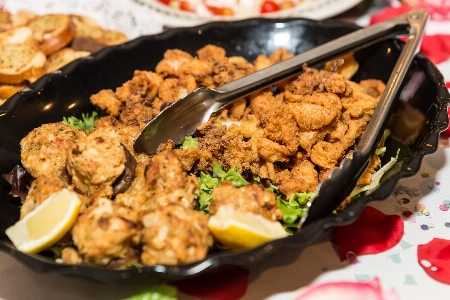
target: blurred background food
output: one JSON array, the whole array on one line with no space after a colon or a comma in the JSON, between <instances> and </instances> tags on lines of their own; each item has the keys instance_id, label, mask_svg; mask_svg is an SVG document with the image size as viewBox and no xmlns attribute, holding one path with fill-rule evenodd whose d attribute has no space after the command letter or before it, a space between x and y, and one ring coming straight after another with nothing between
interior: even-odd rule
<instances>
[{"instance_id":1,"label":"blurred background food","mask_svg":"<svg viewBox=\"0 0 450 300\"><path fill-rule=\"evenodd\" d=\"M6 11L0 11L0 104L25 86L33 82L46 73L55 71L74 60L88 55L106 46L122 43L129 39L126 35L118 31L103 28L92 19L81 15L57 14L51 14L39 15L29 12L22 11L14 14Z\"/></svg>"}]
</instances>

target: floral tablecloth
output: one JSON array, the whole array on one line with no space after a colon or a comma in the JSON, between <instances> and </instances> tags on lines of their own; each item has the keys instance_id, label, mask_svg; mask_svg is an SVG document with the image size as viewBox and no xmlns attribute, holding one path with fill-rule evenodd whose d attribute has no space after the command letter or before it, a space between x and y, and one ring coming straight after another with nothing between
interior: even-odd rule
<instances>
[{"instance_id":1,"label":"floral tablecloth","mask_svg":"<svg viewBox=\"0 0 450 300\"><path fill-rule=\"evenodd\" d=\"M223 267L196 278L174 283L181 299L245 299L293 299L299 295L299 289L312 295L318 290L323 297L327 287L336 292L343 290L347 300L356 299L440 299L445 300L450 299L450 181L450 136L442 133L439 148L435 154L425 157L420 170L416 176L400 181L390 199L373 204L367 208L356 222L348 226L327 230L310 246L304 249L282 249L248 269L236 267ZM120 299L131 296L148 287L146 279L112 285L104 284L84 278L62 277L34 273L5 254L0 252L0 299ZM127 0L115 0L112 6L105 0L79 1L21 0L0 0L0 8L14 10L26 8L37 13L55 12L86 13L107 28L124 30L130 38L163 31L164 19L148 8ZM403 3L392 1L387 9L357 18L358 25L365 26L403 12L411 6L424 7L432 14L421 51L429 57L440 69L450 89L450 2L446 0L410 0ZM98 11L103 9L103 17L98 19ZM342 299L336 296L326 299ZM317 299L304 297L299 299Z\"/></svg>"}]
</instances>

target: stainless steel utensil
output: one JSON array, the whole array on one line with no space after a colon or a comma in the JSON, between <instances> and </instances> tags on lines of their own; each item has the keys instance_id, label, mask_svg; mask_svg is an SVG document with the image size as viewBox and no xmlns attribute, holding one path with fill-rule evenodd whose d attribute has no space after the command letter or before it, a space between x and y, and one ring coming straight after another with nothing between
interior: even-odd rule
<instances>
[{"instance_id":1,"label":"stainless steel utensil","mask_svg":"<svg viewBox=\"0 0 450 300\"><path fill-rule=\"evenodd\" d=\"M200 88L173 103L147 124L144 129L134 142L134 149L138 152L144 152L148 154L154 154L161 143L165 143L170 139L177 144L181 143L185 136L191 135L195 132L196 128L207 121L213 113L219 110L228 104L238 99L282 80L301 73L303 64L306 63L310 66L336 58L344 54L364 47L390 37L407 32L408 27L415 28L420 21L427 18L429 14L425 11L418 9L392 19L354 32L286 60L214 89Z\"/></svg>"},{"instance_id":2,"label":"stainless steel utensil","mask_svg":"<svg viewBox=\"0 0 450 300\"><path fill-rule=\"evenodd\" d=\"M343 200L351 194L361 176L367 168L389 118L393 109L397 94L410 65L419 49L425 26L428 19L428 12L421 10L414 10L392 20L402 21L409 24L407 41L400 55L377 105L373 115L356 148L349 159L344 159L341 163L340 168L332 171L329 178L319 184L317 195L308 205L310 206L308 210L307 215L302 221L302 226L329 215L336 209Z\"/></svg>"},{"instance_id":3,"label":"stainless steel utensil","mask_svg":"<svg viewBox=\"0 0 450 300\"><path fill-rule=\"evenodd\" d=\"M405 14L372 26L361 29L269 67L246 76L215 89L200 88L175 102L147 124L143 131L135 140L134 147L136 151L154 154L161 143L165 143L170 139L177 144L181 143L185 136L191 135L195 132L197 127L206 122L212 114L234 101L275 83L298 74L303 70L301 66L305 63L311 66L331 60L349 52L360 49L384 39L399 35L407 34L407 41L396 64L378 105L358 145L351 158L343 160L339 169L335 170L330 174L330 178L322 182L318 188L317 195L309 205L308 215L300 222L305 225L329 214L351 193L360 177L366 169L374 152L391 112L401 83L413 59L419 48L425 25L428 19L428 13L420 9L415 9Z\"/></svg>"}]
</instances>

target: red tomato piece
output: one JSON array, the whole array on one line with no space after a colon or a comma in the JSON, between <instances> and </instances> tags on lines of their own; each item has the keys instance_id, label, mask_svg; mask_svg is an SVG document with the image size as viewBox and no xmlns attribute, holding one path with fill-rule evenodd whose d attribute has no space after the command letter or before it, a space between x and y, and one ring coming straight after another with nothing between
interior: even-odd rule
<instances>
[{"instance_id":1,"label":"red tomato piece","mask_svg":"<svg viewBox=\"0 0 450 300\"><path fill-rule=\"evenodd\" d=\"M287 1L283 2L280 6L280 10L290 9L295 7L295 3L291 1Z\"/></svg>"},{"instance_id":2,"label":"red tomato piece","mask_svg":"<svg viewBox=\"0 0 450 300\"><path fill-rule=\"evenodd\" d=\"M189 2L185 1L181 1L180 4L180 10L186 11L193 12L195 11L193 7L191 6Z\"/></svg>"},{"instance_id":3,"label":"red tomato piece","mask_svg":"<svg viewBox=\"0 0 450 300\"><path fill-rule=\"evenodd\" d=\"M171 0L159 0L160 2L166 5L170 5L169 4Z\"/></svg>"},{"instance_id":4,"label":"red tomato piece","mask_svg":"<svg viewBox=\"0 0 450 300\"><path fill-rule=\"evenodd\" d=\"M260 11L261 13L265 13L272 12L280 10L278 4L273 1L269 0L265 0L261 5Z\"/></svg>"},{"instance_id":5,"label":"red tomato piece","mask_svg":"<svg viewBox=\"0 0 450 300\"><path fill-rule=\"evenodd\" d=\"M227 7L219 7L207 5L206 6L211 13L215 15L227 16L231 16L234 15L234 11L231 8Z\"/></svg>"}]
</instances>

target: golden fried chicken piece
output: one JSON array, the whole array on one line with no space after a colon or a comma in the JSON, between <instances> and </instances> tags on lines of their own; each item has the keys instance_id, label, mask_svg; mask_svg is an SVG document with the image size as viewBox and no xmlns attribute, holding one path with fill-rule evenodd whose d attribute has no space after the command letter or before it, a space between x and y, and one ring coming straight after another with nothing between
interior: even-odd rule
<instances>
[{"instance_id":1,"label":"golden fried chicken piece","mask_svg":"<svg viewBox=\"0 0 450 300\"><path fill-rule=\"evenodd\" d=\"M189 93L195 90L197 86L194 76L185 76L181 79L175 78L166 78L162 83L159 89L158 96L161 100L160 99L161 103L167 103L169 104L176 101L181 98L185 96ZM157 109L160 110L160 107Z\"/></svg>"},{"instance_id":2,"label":"golden fried chicken piece","mask_svg":"<svg viewBox=\"0 0 450 300\"><path fill-rule=\"evenodd\" d=\"M258 152L260 157L266 161L271 163L278 162L285 162L289 161L289 155L292 154L287 147L271 140L263 137L258 139Z\"/></svg>"},{"instance_id":3,"label":"golden fried chicken piece","mask_svg":"<svg viewBox=\"0 0 450 300\"><path fill-rule=\"evenodd\" d=\"M317 188L318 184L318 173L315 169L314 164L309 161L306 156L299 153L298 152L294 166L291 171L292 178L281 181L278 186L281 192L287 196L289 199L293 194L301 192L315 192Z\"/></svg>"},{"instance_id":4,"label":"golden fried chicken piece","mask_svg":"<svg viewBox=\"0 0 450 300\"><path fill-rule=\"evenodd\" d=\"M352 87L349 85L349 81L342 75L338 73L325 71L326 70L320 70L318 74L319 76L319 83L317 87L316 86L316 91L321 92L327 92L335 94L342 96L346 96L350 95L352 91Z\"/></svg>"},{"instance_id":5,"label":"golden fried chicken piece","mask_svg":"<svg viewBox=\"0 0 450 300\"><path fill-rule=\"evenodd\" d=\"M244 58L239 56L233 56L235 57L223 58L222 60L215 62L213 70L214 75L213 77L214 83L218 86L225 84L245 76L254 72L254 66Z\"/></svg>"},{"instance_id":6,"label":"golden fried chicken piece","mask_svg":"<svg viewBox=\"0 0 450 300\"><path fill-rule=\"evenodd\" d=\"M22 139L20 143L21 149L21 162L25 169L35 178L44 175L53 175L62 178L68 182L69 179L66 168L66 164L67 150L71 148L73 144L83 139L86 135L85 131L76 130L60 122L45 124L32 130L29 134Z\"/></svg>"},{"instance_id":7,"label":"golden fried chicken piece","mask_svg":"<svg viewBox=\"0 0 450 300\"><path fill-rule=\"evenodd\" d=\"M197 169L204 170L211 166L213 162L212 154L208 151L195 148L189 148L187 149L173 149L176 156L180 161L183 167L184 171L188 172L192 170L195 165Z\"/></svg>"},{"instance_id":8,"label":"golden fried chicken piece","mask_svg":"<svg viewBox=\"0 0 450 300\"><path fill-rule=\"evenodd\" d=\"M317 130L326 126L339 119L342 113L342 105L338 96L331 93L321 93L313 92L313 95L303 95L295 100L301 100L298 102L294 102L287 105L298 125L300 130L303 131Z\"/></svg>"},{"instance_id":9,"label":"golden fried chicken piece","mask_svg":"<svg viewBox=\"0 0 450 300\"><path fill-rule=\"evenodd\" d=\"M151 71L147 71L135 70L134 74L132 79L126 82L120 87L116 88L116 96L123 102L127 101L130 98L138 97L139 98L146 98L153 99L157 94L160 86L163 80L161 76Z\"/></svg>"},{"instance_id":10,"label":"golden fried chicken piece","mask_svg":"<svg viewBox=\"0 0 450 300\"><path fill-rule=\"evenodd\" d=\"M215 87L212 76L213 74L213 62L201 60L196 58L194 58L184 62L179 65L176 76L180 78L184 77L189 75L195 78L196 82L199 86L210 87Z\"/></svg>"},{"instance_id":11,"label":"golden fried chicken piece","mask_svg":"<svg viewBox=\"0 0 450 300\"><path fill-rule=\"evenodd\" d=\"M336 166L339 160L343 157L345 149L341 143L331 143L324 141L320 141L315 144L311 150L310 155L311 161L315 164L322 168L332 168Z\"/></svg>"},{"instance_id":12,"label":"golden fried chicken piece","mask_svg":"<svg viewBox=\"0 0 450 300\"><path fill-rule=\"evenodd\" d=\"M353 93L347 97L342 97L342 105L346 112L349 113L352 118L358 118L364 115L372 116L378 102L378 98L373 97L367 94L363 88L359 86L355 83L350 83L354 88Z\"/></svg>"},{"instance_id":13,"label":"golden fried chicken piece","mask_svg":"<svg viewBox=\"0 0 450 300\"><path fill-rule=\"evenodd\" d=\"M71 231L74 243L77 246L78 252L86 262L101 265L108 265L112 260L122 258L126 256L131 248L138 244L138 238L137 215L132 210L105 198L100 198L83 214L79 216ZM139 259L137 256L135 262Z\"/></svg>"},{"instance_id":14,"label":"golden fried chicken piece","mask_svg":"<svg viewBox=\"0 0 450 300\"><path fill-rule=\"evenodd\" d=\"M115 95L121 102L121 108L122 108L119 119L126 124L138 123L143 127L155 114L152 107L152 102L158 93L159 88L163 81L161 76L153 72L136 70L132 79L123 84L122 86L116 89Z\"/></svg>"},{"instance_id":15,"label":"golden fried chicken piece","mask_svg":"<svg viewBox=\"0 0 450 300\"><path fill-rule=\"evenodd\" d=\"M259 170L258 174L260 178L269 179L276 185L280 185L283 182L288 180L292 178L290 171L287 169L282 168L268 161L265 161L261 166Z\"/></svg>"},{"instance_id":16,"label":"golden fried chicken piece","mask_svg":"<svg viewBox=\"0 0 450 300\"><path fill-rule=\"evenodd\" d=\"M143 225L142 234L142 246L141 262L146 265L153 265L157 264L172 265L195 262L205 258L209 248L213 243L213 238L207 227L207 223L208 217L199 211L194 211L174 203L148 211L144 211L140 213L140 221Z\"/></svg>"},{"instance_id":17,"label":"golden fried chicken piece","mask_svg":"<svg viewBox=\"0 0 450 300\"><path fill-rule=\"evenodd\" d=\"M367 126L368 122L370 119L370 115L364 115L359 118L352 118L350 114L346 111L343 112L341 120L348 128L346 132L341 139L340 142L345 150L354 145L356 140L361 137L363 133Z\"/></svg>"},{"instance_id":18,"label":"golden fried chicken piece","mask_svg":"<svg viewBox=\"0 0 450 300\"><path fill-rule=\"evenodd\" d=\"M298 151L299 144L298 137L299 129L293 115L286 105L280 105L274 110L264 112L261 116L261 122L264 129L264 135L266 138L285 146L288 152L288 155L292 155Z\"/></svg>"},{"instance_id":19,"label":"golden fried chicken piece","mask_svg":"<svg viewBox=\"0 0 450 300\"><path fill-rule=\"evenodd\" d=\"M293 57L293 53L290 52L285 49L281 48L279 48L268 57L266 55L262 54L258 55L254 63L255 69L256 70L260 70L264 68L268 67L274 64L290 58Z\"/></svg>"},{"instance_id":20,"label":"golden fried chicken piece","mask_svg":"<svg viewBox=\"0 0 450 300\"><path fill-rule=\"evenodd\" d=\"M266 112L275 110L281 103L280 103L270 90L263 90L258 92L251 95L250 98L250 106L252 110L255 115L260 116Z\"/></svg>"},{"instance_id":21,"label":"golden fried chicken piece","mask_svg":"<svg viewBox=\"0 0 450 300\"><path fill-rule=\"evenodd\" d=\"M197 55L200 60L208 61L212 60L215 61L219 61L225 58L226 56L226 50L221 47L209 44L202 48L197 51Z\"/></svg>"},{"instance_id":22,"label":"golden fried chicken piece","mask_svg":"<svg viewBox=\"0 0 450 300\"><path fill-rule=\"evenodd\" d=\"M228 128L229 131L234 132L241 135L246 139L249 139L257 137L262 137L264 134L264 129L260 126L261 122L259 117L258 119L255 115L247 115L247 118L239 120L239 121L240 122L231 124Z\"/></svg>"},{"instance_id":23,"label":"golden fried chicken piece","mask_svg":"<svg viewBox=\"0 0 450 300\"><path fill-rule=\"evenodd\" d=\"M247 103L245 99L243 98L241 98L232 103L231 107L229 109L229 118L235 120L241 120L246 114Z\"/></svg>"},{"instance_id":24,"label":"golden fried chicken piece","mask_svg":"<svg viewBox=\"0 0 450 300\"><path fill-rule=\"evenodd\" d=\"M259 215L269 220L274 221L278 220L282 218L282 214L277 207L277 201L274 193L270 191L260 184L251 184L238 188L234 187L230 181L225 180L222 184L214 188L212 194L212 198L209 211L211 215L215 214L221 206L229 206L236 211L249 212Z\"/></svg>"},{"instance_id":25,"label":"golden fried chicken piece","mask_svg":"<svg viewBox=\"0 0 450 300\"><path fill-rule=\"evenodd\" d=\"M110 89L104 89L106 90L102 90L96 94L94 94L90 97L90 101L92 104L97 106L104 110L110 115L116 117L120 115L122 101L116 97L115 93Z\"/></svg>"},{"instance_id":26,"label":"golden fried chicken piece","mask_svg":"<svg viewBox=\"0 0 450 300\"><path fill-rule=\"evenodd\" d=\"M156 69L156 73L164 77L171 76L176 76L178 73L179 66L185 62L189 61L189 60L193 59L192 55L184 51L177 49L168 49L164 54L164 58L157 64Z\"/></svg>"},{"instance_id":27,"label":"golden fried chicken piece","mask_svg":"<svg viewBox=\"0 0 450 300\"><path fill-rule=\"evenodd\" d=\"M73 145L68 152L67 159L67 168L69 173L72 177L72 182L77 191L94 199L102 197L111 197L113 192L112 185L117 178L122 174L125 169L126 158L124 149L117 134L112 130L101 130L100 127L83 140Z\"/></svg>"}]
</instances>

